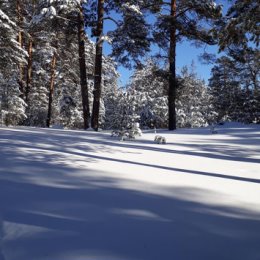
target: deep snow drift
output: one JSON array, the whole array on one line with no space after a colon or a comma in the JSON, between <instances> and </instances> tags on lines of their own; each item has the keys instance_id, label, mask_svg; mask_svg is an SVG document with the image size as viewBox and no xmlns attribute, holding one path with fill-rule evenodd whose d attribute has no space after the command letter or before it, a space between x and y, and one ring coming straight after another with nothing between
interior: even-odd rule
<instances>
[{"instance_id":1,"label":"deep snow drift","mask_svg":"<svg viewBox=\"0 0 260 260\"><path fill-rule=\"evenodd\" d=\"M260 260L260 127L235 124L227 124L218 128L218 134L212 135L208 128L179 130L174 132L158 131L168 140L166 145L154 144L154 132L147 132L137 140L121 142L112 137L106 132L96 133L92 132L29 128L8 128L0 127L0 260L198 260Z\"/></svg>"}]
</instances>

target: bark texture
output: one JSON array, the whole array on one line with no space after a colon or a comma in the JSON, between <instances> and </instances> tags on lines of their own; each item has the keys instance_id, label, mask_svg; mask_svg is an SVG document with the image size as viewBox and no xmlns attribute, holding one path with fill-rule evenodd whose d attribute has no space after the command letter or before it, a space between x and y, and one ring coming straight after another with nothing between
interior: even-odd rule
<instances>
[{"instance_id":1,"label":"bark texture","mask_svg":"<svg viewBox=\"0 0 260 260\"><path fill-rule=\"evenodd\" d=\"M51 65L51 75L50 80L49 93L48 108L48 112L47 116L46 125L48 127L50 127L51 120L52 114L52 104L53 100L54 86L55 80L56 68L57 58L56 53L54 53L52 58Z\"/></svg>"},{"instance_id":2,"label":"bark texture","mask_svg":"<svg viewBox=\"0 0 260 260\"><path fill-rule=\"evenodd\" d=\"M176 111L175 107L177 83L176 76L176 27L175 23L176 15L176 0L172 0L171 3L171 19L172 19L170 31L170 40L169 61L169 79L168 100L168 105L169 117L168 124L169 130L175 130L176 128Z\"/></svg>"},{"instance_id":3,"label":"bark texture","mask_svg":"<svg viewBox=\"0 0 260 260\"><path fill-rule=\"evenodd\" d=\"M81 89L82 101L83 113L84 125L84 129L88 129L89 127L89 121L90 117L89 104L88 92L87 75L86 71L85 50L85 40L84 21L83 10L81 9L78 15L78 41L79 61L80 79Z\"/></svg>"},{"instance_id":4,"label":"bark texture","mask_svg":"<svg viewBox=\"0 0 260 260\"><path fill-rule=\"evenodd\" d=\"M102 41L101 37L103 32L103 28L104 6L104 0L98 0L98 18L96 32L97 39L96 46L95 67L94 81L93 102L93 106L91 124L92 128L97 131L99 127L100 102L101 98L102 90L102 56L103 52L102 45Z\"/></svg>"}]
</instances>

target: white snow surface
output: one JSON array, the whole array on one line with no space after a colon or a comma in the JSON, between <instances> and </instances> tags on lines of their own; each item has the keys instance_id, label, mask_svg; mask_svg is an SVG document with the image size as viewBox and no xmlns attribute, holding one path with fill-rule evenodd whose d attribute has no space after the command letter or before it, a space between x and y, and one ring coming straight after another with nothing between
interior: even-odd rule
<instances>
[{"instance_id":1,"label":"white snow surface","mask_svg":"<svg viewBox=\"0 0 260 260\"><path fill-rule=\"evenodd\" d=\"M218 133L212 135L209 128L191 129L182 129L175 131L160 130L156 132L167 139L166 145L153 143L155 132L149 130L135 140L122 142L110 136L109 132L74 131L55 129L27 128L23 127L13 128L0 127L0 260L209 260L260 260L260 125L226 124L216 128Z\"/></svg>"}]
</instances>

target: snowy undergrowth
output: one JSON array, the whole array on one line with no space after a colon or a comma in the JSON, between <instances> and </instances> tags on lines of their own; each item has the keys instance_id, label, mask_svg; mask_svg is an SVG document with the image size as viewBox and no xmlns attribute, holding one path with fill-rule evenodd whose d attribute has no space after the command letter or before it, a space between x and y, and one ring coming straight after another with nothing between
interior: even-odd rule
<instances>
[{"instance_id":1,"label":"snowy undergrowth","mask_svg":"<svg viewBox=\"0 0 260 260\"><path fill-rule=\"evenodd\" d=\"M256 260L260 258L259 244L260 234L260 127L256 125L243 125L235 123L217 127L217 134L211 134L209 128L191 129L182 129L172 132L161 130L157 132L166 138L167 145L157 144L153 141L155 133L149 130L135 140L121 142L115 138L111 138L108 132L91 132L54 129L24 128L0 128L0 260L11 260L90 260L139 259L146 260L227 259Z\"/></svg>"}]
</instances>

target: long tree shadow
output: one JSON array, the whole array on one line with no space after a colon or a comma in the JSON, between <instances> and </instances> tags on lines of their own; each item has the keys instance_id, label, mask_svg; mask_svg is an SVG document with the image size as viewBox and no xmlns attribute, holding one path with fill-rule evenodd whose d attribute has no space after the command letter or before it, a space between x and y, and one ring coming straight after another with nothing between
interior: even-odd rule
<instances>
[{"instance_id":1,"label":"long tree shadow","mask_svg":"<svg viewBox=\"0 0 260 260\"><path fill-rule=\"evenodd\" d=\"M77 161L88 162L98 162L99 160L115 162L116 163L123 163L129 165L134 165L147 167L157 169L165 170L173 172L174 174L178 173L187 174L192 174L211 177L218 178L234 180L239 181L255 183L260 184L260 179L250 178L230 175L215 173L206 172L195 170L183 169L179 168L160 165L148 163L145 163L133 161L108 157L73 151L68 151L63 148L62 150L58 149L45 148L41 148L39 152L34 152L34 156L32 154L30 160L43 160L41 155L44 151L49 153L46 159L47 161L56 163L65 164L68 159L66 159L68 155L78 156L82 158ZM35 147L28 145L23 146L27 148L35 149ZM65 156L58 155L60 151ZM2 164L8 164L5 159ZM11 150L15 150L15 146L12 146ZM47 171L43 166L42 169L43 171ZM37 154L41 154L38 158ZM19 158L15 159L19 161Z\"/></svg>"},{"instance_id":2,"label":"long tree shadow","mask_svg":"<svg viewBox=\"0 0 260 260\"><path fill-rule=\"evenodd\" d=\"M23 140L20 136L17 141L25 141L16 146L16 135L14 141L1 147L0 180L0 245L0 260L74 260L89 259L108 260L129 259L133 260L140 259L145 260L174 259L189 260L214 259L258 260L260 256L259 248L260 232L260 217L258 213L236 208L212 205L196 201L197 197L213 195L208 191L183 187L169 188L168 196L162 196L160 190L166 190L165 186L154 185L154 193L142 190L133 184L131 188L123 188L120 178L104 177L105 174L86 168L80 169L64 163L67 157L77 155L90 163L100 160L111 160L117 163L131 164L174 171L183 170L149 164L133 162L126 160L115 159L73 151L65 143L70 138L63 139L65 147L55 150L56 143L51 139L46 143L44 138L38 141L49 146L40 148L28 139ZM191 171L190 174L202 174L201 172ZM30 146L33 152L25 153ZM89 147L88 151L95 152L94 148Z\"/></svg>"},{"instance_id":3,"label":"long tree shadow","mask_svg":"<svg viewBox=\"0 0 260 260\"><path fill-rule=\"evenodd\" d=\"M42 129L42 137L37 137L39 144L48 144L55 145L57 150L60 151L71 146L75 146L76 143L85 143L81 148L88 151L92 150L92 145L100 145L100 149L110 151L109 146L123 148L135 149L145 151L145 150L165 153L209 158L214 159L242 162L246 162L260 164L260 159L254 158L250 158L251 155L249 149L243 149L242 146L238 149L229 145L224 145L221 143L220 145L205 143L204 145L191 143L187 144L173 143L169 143L170 145L177 146L183 146L190 150L182 150L182 151L170 148L155 147L153 141L142 140L138 140L130 142L120 142L110 138L108 134L99 136L101 135L97 133L87 132L84 136L80 136L74 133L69 135L63 132L56 132L52 129L53 135L48 135L49 130L47 128L45 134ZM16 134L16 139L22 142L26 142L32 138L30 131L28 135L24 135L23 132ZM10 138L10 132L6 131L6 134L1 133L1 138L9 142ZM36 131L34 135L38 135ZM257 152L256 150L253 155ZM80 145L77 146L80 148Z\"/></svg>"},{"instance_id":4,"label":"long tree shadow","mask_svg":"<svg viewBox=\"0 0 260 260\"><path fill-rule=\"evenodd\" d=\"M86 183L86 188L65 188L36 185L27 181L27 177L17 181L0 181L1 204L4 223L3 228L5 233L3 247L3 252L7 260L55 259L59 260L92 259L95 255L97 259L184 259L241 259L255 260L259 259L259 251L258 242L260 238L260 216L254 213L232 208L207 205L194 202L190 200L180 198L188 195L192 198L203 195L209 197L210 193L198 189L176 188L172 193L172 198L129 189L115 188L111 179L101 180L102 186L98 185L99 178L89 177L83 178L77 181ZM73 177L68 178L65 172L60 171L61 176L69 183Z\"/></svg>"},{"instance_id":5,"label":"long tree shadow","mask_svg":"<svg viewBox=\"0 0 260 260\"><path fill-rule=\"evenodd\" d=\"M71 140L65 145L59 145L60 143L55 143L53 139L49 139L43 138L44 140L38 139L36 145L34 142L30 143L27 136L22 138L18 135L17 139L13 143L7 144L5 143L6 154L0 165L0 170L2 166L3 167L8 167L9 162L8 158L12 158L12 159L17 161L21 161L21 165L22 164L28 164L27 160L41 163L44 161L42 157L44 156L45 160L49 162L49 163L60 164L62 165L66 163L71 156L78 156L78 163L81 161L85 163L88 162L97 162L101 160L110 161L117 163L121 163L129 165L134 165L170 171L174 173L191 174L234 180L255 183L260 184L260 179L243 177L224 174L215 173L184 169L179 168L160 165L149 163L145 163L133 161L122 159L114 158L92 154L89 153L97 151L90 145L86 145L82 148L78 147L78 143L75 143L75 140ZM20 141L23 141L22 147L32 149L32 152L27 155L22 153L22 156L15 156L14 150L22 148L21 147ZM123 144L119 143L123 147L133 148L139 147L141 150L142 146ZM101 146L101 150L108 150L111 154L111 149L107 148L107 143L103 144L103 146ZM78 148L76 150L71 148L71 143ZM42 171L46 171L45 167L41 166ZM157 152L156 148L149 147L148 149L155 149ZM181 153L186 154L189 152L182 152ZM172 153L174 151L168 150ZM18 166L20 167L20 169L23 165ZM45 148L46 144L48 146ZM72 161L76 159L73 158Z\"/></svg>"}]
</instances>

